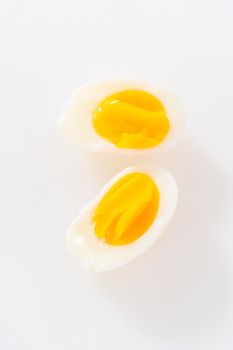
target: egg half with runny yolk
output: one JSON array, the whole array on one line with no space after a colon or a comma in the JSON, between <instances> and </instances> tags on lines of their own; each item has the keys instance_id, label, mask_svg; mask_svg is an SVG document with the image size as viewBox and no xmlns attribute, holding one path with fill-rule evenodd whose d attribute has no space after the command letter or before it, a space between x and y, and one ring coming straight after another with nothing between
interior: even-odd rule
<instances>
[{"instance_id":1,"label":"egg half with runny yolk","mask_svg":"<svg viewBox=\"0 0 233 350\"><path fill-rule=\"evenodd\" d=\"M122 80L108 80L91 83L82 86L74 92L70 100L65 108L59 121L59 128L76 144L81 148L85 148L93 150L113 151L130 154L131 153L140 153L156 149L173 145L179 136L183 126L183 113L178 101L170 92L156 85L151 84L147 82L133 79L126 79Z\"/></svg>"},{"instance_id":2,"label":"egg half with runny yolk","mask_svg":"<svg viewBox=\"0 0 233 350\"><path fill-rule=\"evenodd\" d=\"M172 175L166 170L158 166L147 164L127 168L115 176L109 183L104 186L99 195L83 208L70 227L68 234L68 244L73 253L79 257L84 267L96 271L105 271L114 269L129 262L149 248L161 235L172 217L176 207L178 195L178 189L175 181Z\"/></svg>"}]
</instances>

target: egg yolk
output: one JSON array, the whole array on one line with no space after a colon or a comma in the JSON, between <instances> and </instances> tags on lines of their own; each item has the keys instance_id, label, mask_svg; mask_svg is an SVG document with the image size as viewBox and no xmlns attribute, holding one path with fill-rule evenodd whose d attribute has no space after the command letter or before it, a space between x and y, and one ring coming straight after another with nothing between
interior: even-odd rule
<instances>
[{"instance_id":1,"label":"egg yolk","mask_svg":"<svg viewBox=\"0 0 233 350\"><path fill-rule=\"evenodd\" d=\"M142 173L135 172L126 175L116 182L104 196L96 208L93 216L94 230L95 234L98 238L103 239L109 244L114 245L122 245L130 243L134 241L144 234L154 221L159 207L159 191L156 185L150 176Z\"/></svg>"},{"instance_id":2,"label":"egg yolk","mask_svg":"<svg viewBox=\"0 0 233 350\"><path fill-rule=\"evenodd\" d=\"M169 121L166 115L166 112L161 102L154 96L144 91L136 90L126 90L110 96L101 101L93 113L93 125L97 134L113 143L117 148L131 148L136 149L153 147L159 145L166 136L169 130Z\"/></svg>"}]
</instances>

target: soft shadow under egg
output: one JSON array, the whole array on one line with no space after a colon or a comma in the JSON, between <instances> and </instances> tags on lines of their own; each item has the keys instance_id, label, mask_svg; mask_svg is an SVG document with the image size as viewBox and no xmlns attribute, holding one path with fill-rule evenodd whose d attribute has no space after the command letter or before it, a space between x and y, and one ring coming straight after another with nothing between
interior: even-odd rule
<instances>
[{"instance_id":1,"label":"soft shadow under egg","mask_svg":"<svg viewBox=\"0 0 233 350\"><path fill-rule=\"evenodd\" d=\"M214 236L218 233L216 224L220 218L223 205L227 199L224 178L217 166L205 156L203 152L195 148L189 142L184 142L168 152L161 153L155 158L152 154L147 160L158 162L172 172L178 183L180 195L178 206L174 217L162 238L142 256L138 258L130 264L112 272L97 275L98 286L107 298L115 304L116 309L122 316L122 322L126 322L140 331L172 340L179 337L191 337L195 338L198 334L213 331L218 325L225 308L230 292L228 285L229 275L219 249L216 245ZM106 180L129 163L127 158L120 156L115 157L107 154L93 157L92 167L95 172L102 171L104 166ZM137 156L132 158L131 164L138 162L143 159Z\"/></svg>"}]
</instances>

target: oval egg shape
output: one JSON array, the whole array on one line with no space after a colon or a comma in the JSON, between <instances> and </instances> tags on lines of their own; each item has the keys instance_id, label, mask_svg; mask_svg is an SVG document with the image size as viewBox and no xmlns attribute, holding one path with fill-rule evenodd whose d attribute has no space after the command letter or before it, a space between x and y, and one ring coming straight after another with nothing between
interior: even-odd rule
<instances>
[{"instance_id":1,"label":"oval egg shape","mask_svg":"<svg viewBox=\"0 0 233 350\"><path fill-rule=\"evenodd\" d=\"M183 111L178 101L173 94L158 85L144 81L133 79L113 79L94 82L82 86L74 91L70 100L64 110L58 123L59 127L78 147L96 151L106 151L130 154L144 153L150 151L154 151L162 147L168 147L174 145L179 137L184 125Z\"/></svg>"},{"instance_id":2,"label":"oval egg shape","mask_svg":"<svg viewBox=\"0 0 233 350\"><path fill-rule=\"evenodd\" d=\"M130 167L122 171L118 174L108 183L104 186L99 195L83 208L70 227L68 234L68 244L73 253L79 257L83 266L96 272L112 270L126 264L144 252L160 237L173 215L177 204L178 194L178 189L175 181L172 175L166 170L158 166L146 164Z\"/></svg>"}]
</instances>

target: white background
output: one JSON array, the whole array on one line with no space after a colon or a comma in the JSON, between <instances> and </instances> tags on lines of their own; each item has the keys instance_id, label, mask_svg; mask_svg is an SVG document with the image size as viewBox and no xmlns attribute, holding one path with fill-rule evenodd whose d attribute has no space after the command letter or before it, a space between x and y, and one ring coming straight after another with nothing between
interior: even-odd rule
<instances>
[{"instance_id":1,"label":"white background","mask_svg":"<svg viewBox=\"0 0 233 350\"><path fill-rule=\"evenodd\" d=\"M233 163L232 156L233 138L232 87L233 83L232 14L232 0L212 1L133 0L63 1L48 0L32 1L2 0L0 7L0 209L0 350L28 349L59 350L155 349L160 350L231 350L233 346L233 217L232 213ZM187 131L176 147L150 159L167 167L176 177L180 191L180 199L175 217L161 240L144 255L125 267L110 273L94 274L82 270L78 261L66 250L66 229L83 205L96 195L103 184L120 169L142 159L79 152L67 140L57 133L56 122L62 108L73 88L87 81L103 78L132 76L158 82L172 90L182 99L187 115Z\"/></svg>"}]
</instances>

